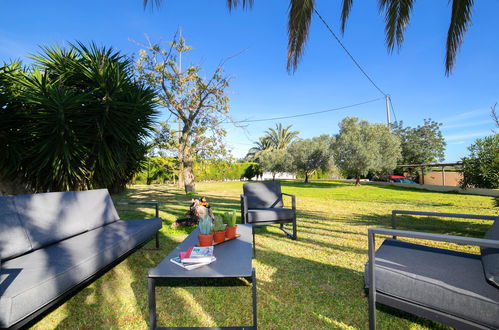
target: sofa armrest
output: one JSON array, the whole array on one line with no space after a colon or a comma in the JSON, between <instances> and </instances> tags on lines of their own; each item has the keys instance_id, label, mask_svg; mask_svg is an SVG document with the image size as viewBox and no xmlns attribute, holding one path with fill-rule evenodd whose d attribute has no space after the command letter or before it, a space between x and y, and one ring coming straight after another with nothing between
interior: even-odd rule
<instances>
[{"instance_id":1,"label":"sofa armrest","mask_svg":"<svg viewBox=\"0 0 499 330\"><path fill-rule=\"evenodd\" d=\"M291 197L292 201L292 209L296 211L296 199L295 195L286 193L281 193L282 196L283 195ZM282 199L282 197L281 195L281 199Z\"/></svg>"},{"instance_id":2,"label":"sofa armrest","mask_svg":"<svg viewBox=\"0 0 499 330\"><path fill-rule=\"evenodd\" d=\"M499 216L480 215L468 214L445 213L435 212L410 211L403 210L392 210L392 229L396 229L396 214L414 215L425 216L448 217L453 218L472 219L489 220L494 221L499 220Z\"/></svg>"},{"instance_id":3,"label":"sofa armrest","mask_svg":"<svg viewBox=\"0 0 499 330\"><path fill-rule=\"evenodd\" d=\"M115 204L122 205L154 205L155 207L155 217L158 218L159 218L159 206L158 202L118 202Z\"/></svg>"}]
</instances>

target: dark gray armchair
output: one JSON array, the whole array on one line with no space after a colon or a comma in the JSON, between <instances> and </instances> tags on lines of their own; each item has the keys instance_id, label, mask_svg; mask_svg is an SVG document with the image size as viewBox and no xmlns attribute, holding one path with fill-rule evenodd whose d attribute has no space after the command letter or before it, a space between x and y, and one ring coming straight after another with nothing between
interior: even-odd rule
<instances>
[{"instance_id":1,"label":"dark gray armchair","mask_svg":"<svg viewBox=\"0 0 499 330\"><path fill-rule=\"evenodd\" d=\"M283 193L281 191L281 187L279 182L253 182L243 184L243 194L241 194L241 215L243 224L263 225L279 224L281 230L285 232L293 240L297 239L296 216L296 200L294 195ZM291 197L292 203L292 208L284 208L283 201L283 195ZM287 230L283 225L287 223L292 223L292 233ZM253 244L254 242L254 232L253 230Z\"/></svg>"},{"instance_id":2,"label":"dark gray armchair","mask_svg":"<svg viewBox=\"0 0 499 330\"><path fill-rule=\"evenodd\" d=\"M366 265L365 274L366 285L369 289L369 329L376 329L376 302L404 311L459 329L499 329L499 216L406 211L394 210L392 214L392 227L396 228L396 214L490 220L495 222L483 238L478 238L437 234L393 229L373 228L368 229L368 240L369 260ZM481 246L481 256L479 255L438 248L397 240L398 237ZM385 239L379 248L375 250L375 235L393 237Z\"/></svg>"}]
</instances>

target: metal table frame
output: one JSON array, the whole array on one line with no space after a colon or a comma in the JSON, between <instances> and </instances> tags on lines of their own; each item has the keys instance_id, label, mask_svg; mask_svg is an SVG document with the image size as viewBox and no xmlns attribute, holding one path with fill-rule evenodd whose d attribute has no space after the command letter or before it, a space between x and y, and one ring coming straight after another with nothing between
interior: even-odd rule
<instances>
[{"instance_id":1,"label":"metal table frame","mask_svg":"<svg viewBox=\"0 0 499 330\"><path fill-rule=\"evenodd\" d=\"M257 329L256 273L254 268L251 267L251 256L252 245L251 235L253 225L241 225L242 238L234 241L226 243L221 246L215 248L215 255L217 255L217 248L221 249L219 253L221 257L212 264L188 271L170 262L170 258L178 256L178 252L182 250L188 245L192 244L193 240L197 233L197 229L193 232L155 268L149 271L148 280L148 291L149 329ZM252 281L252 303L253 325L249 326L225 327L157 327L156 296L156 287L161 286L170 286L171 281L196 281L198 286L211 286L202 280L205 279L228 279L231 278L244 278ZM237 260L240 255L243 261L240 265L232 261L235 257ZM216 262L223 262L217 265ZM221 268L225 273L221 273ZM222 258L225 254L226 258Z\"/></svg>"},{"instance_id":2,"label":"metal table frame","mask_svg":"<svg viewBox=\"0 0 499 330\"><path fill-rule=\"evenodd\" d=\"M150 277L148 279L148 296L149 318L150 329L246 329L257 329L257 312L256 289L256 279L255 270L253 267L251 279L252 283L252 302L253 322L253 326L227 327L157 327L156 302L156 287L158 283L158 279Z\"/></svg>"}]
</instances>

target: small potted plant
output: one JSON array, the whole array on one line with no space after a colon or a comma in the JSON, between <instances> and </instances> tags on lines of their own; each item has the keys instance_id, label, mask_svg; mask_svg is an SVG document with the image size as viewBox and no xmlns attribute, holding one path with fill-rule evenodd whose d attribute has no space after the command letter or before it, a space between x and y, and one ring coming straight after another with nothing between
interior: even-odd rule
<instances>
[{"instance_id":1,"label":"small potted plant","mask_svg":"<svg viewBox=\"0 0 499 330\"><path fill-rule=\"evenodd\" d=\"M207 214L199 221L199 235L198 233L199 246L211 246L213 243L213 236L212 229L213 225L211 217Z\"/></svg>"},{"instance_id":2,"label":"small potted plant","mask_svg":"<svg viewBox=\"0 0 499 330\"><path fill-rule=\"evenodd\" d=\"M226 232L226 228L223 219L220 215L215 215L215 219L213 225L213 233L214 241L215 243L219 243L225 241Z\"/></svg>"},{"instance_id":3,"label":"small potted plant","mask_svg":"<svg viewBox=\"0 0 499 330\"><path fill-rule=\"evenodd\" d=\"M227 238L232 238L236 237L237 226L236 223L236 214L233 210L229 212L225 212L224 215L224 219L227 226L226 225L226 230L225 234Z\"/></svg>"}]
</instances>

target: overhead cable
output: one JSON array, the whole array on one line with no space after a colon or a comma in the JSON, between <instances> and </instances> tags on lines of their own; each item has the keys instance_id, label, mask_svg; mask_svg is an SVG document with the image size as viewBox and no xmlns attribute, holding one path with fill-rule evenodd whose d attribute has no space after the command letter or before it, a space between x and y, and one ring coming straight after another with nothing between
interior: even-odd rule
<instances>
[{"instance_id":1,"label":"overhead cable","mask_svg":"<svg viewBox=\"0 0 499 330\"><path fill-rule=\"evenodd\" d=\"M374 81L361 66L358 62L348 50L337 36L332 29L326 22L317 10L314 7L314 11L333 36L346 53L358 68L363 74L370 82L383 96L387 96L387 94L382 90L380 88Z\"/></svg>"},{"instance_id":2,"label":"overhead cable","mask_svg":"<svg viewBox=\"0 0 499 330\"><path fill-rule=\"evenodd\" d=\"M384 99L384 98L380 97L380 98L373 99L366 101L341 107L325 110L313 112L299 114L295 115L278 117L259 119L252 119L236 121L228 122L222 122L225 123L243 123L256 122L271 121L284 119L300 117L307 116L324 113L330 112L337 111L358 106L370 103Z\"/></svg>"}]
</instances>

